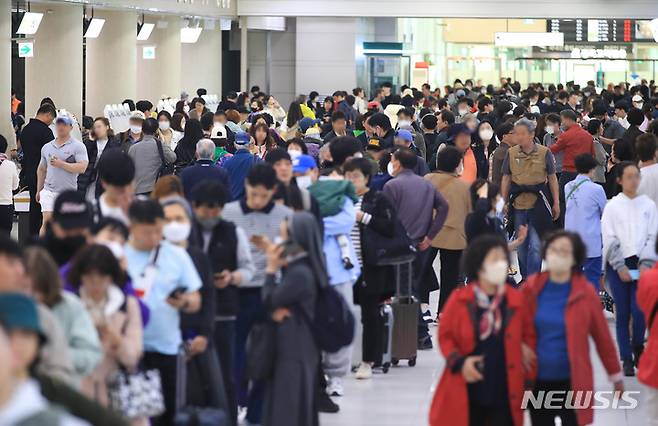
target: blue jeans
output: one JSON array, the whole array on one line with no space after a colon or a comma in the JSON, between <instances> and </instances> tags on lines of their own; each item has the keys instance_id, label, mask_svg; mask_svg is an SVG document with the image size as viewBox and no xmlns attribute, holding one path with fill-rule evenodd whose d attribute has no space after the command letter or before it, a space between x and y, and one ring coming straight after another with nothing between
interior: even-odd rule
<instances>
[{"instance_id":1,"label":"blue jeans","mask_svg":"<svg viewBox=\"0 0 658 426\"><path fill-rule=\"evenodd\" d=\"M530 217L530 210L514 210L514 223L516 233L521 225L528 225L528 234L526 239L523 244L519 246L517 250L520 272L524 280L531 275L540 271L542 262L541 253L541 240L533 224L529 221Z\"/></svg>"},{"instance_id":2,"label":"blue jeans","mask_svg":"<svg viewBox=\"0 0 658 426\"><path fill-rule=\"evenodd\" d=\"M640 346L644 344L645 324L644 317L637 304L636 298L637 282L623 282L616 271L608 265L607 270L608 281L615 304L616 320L616 335L621 358L623 360L632 360L633 351L633 347ZM629 336L629 324L632 316L632 336Z\"/></svg>"},{"instance_id":3,"label":"blue jeans","mask_svg":"<svg viewBox=\"0 0 658 426\"><path fill-rule=\"evenodd\" d=\"M261 424L261 416L264 397L264 384L261 382L248 382L246 375L246 344L247 338L251 329L255 324L264 320L264 310L262 302L260 288L245 288L239 290L240 308L236 323L236 330L235 362L234 377L237 389L237 401L239 406L247 406L247 419L250 423L257 424Z\"/></svg>"},{"instance_id":4,"label":"blue jeans","mask_svg":"<svg viewBox=\"0 0 658 426\"><path fill-rule=\"evenodd\" d=\"M599 286L602 273L602 256L597 257L587 258L584 263L583 267L583 271L586 277L594 286L598 294L600 289Z\"/></svg>"}]
</instances>

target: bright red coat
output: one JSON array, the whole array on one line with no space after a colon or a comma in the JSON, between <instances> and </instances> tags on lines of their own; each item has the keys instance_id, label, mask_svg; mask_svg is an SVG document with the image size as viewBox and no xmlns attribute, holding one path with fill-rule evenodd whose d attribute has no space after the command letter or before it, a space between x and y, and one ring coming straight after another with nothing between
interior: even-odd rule
<instances>
[{"instance_id":1,"label":"bright red coat","mask_svg":"<svg viewBox=\"0 0 658 426\"><path fill-rule=\"evenodd\" d=\"M469 406L467 385L461 372L453 373L450 368L458 359L472 353L476 345L476 306L474 293L471 285L453 291L442 312L438 336L440 349L446 359L446 365L433 399L429 416L430 426L467 426L469 422ZM530 373L525 373L522 362L522 342L534 348L534 327L523 302L523 295L509 285L506 289L506 310L503 316L505 334L504 339L506 365L500 368L506 368L509 403L515 426L523 426L523 412L520 407L524 391L529 383Z\"/></svg>"},{"instance_id":2,"label":"bright red coat","mask_svg":"<svg viewBox=\"0 0 658 426\"><path fill-rule=\"evenodd\" d=\"M621 371L618 352L610 333L608 325L603 313L600 300L594 288L580 272L572 275L570 292L565 309L565 321L568 357L570 365L570 379L573 391L593 391L593 374L590 356L589 335L593 338L599 355L606 370L610 377L610 381L615 382L623 378ZM537 298L548 279L548 273L544 272L531 276L525 285L523 290L533 321L537 308ZM591 408L585 408L576 410L578 425L586 425L593 423L593 413ZM590 404L595 400L591 398Z\"/></svg>"},{"instance_id":3,"label":"bright red coat","mask_svg":"<svg viewBox=\"0 0 658 426\"><path fill-rule=\"evenodd\" d=\"M637 379L646 385L654 388L658 388L658 313L649 331L649 336L647 344L640 359L638 371ZM643 272L639 281L636 297L639 307L645 316L648 328L649 317L654 307L658 301L658 262L653 268L647 271Z\"/></svg>"}]
</instances>

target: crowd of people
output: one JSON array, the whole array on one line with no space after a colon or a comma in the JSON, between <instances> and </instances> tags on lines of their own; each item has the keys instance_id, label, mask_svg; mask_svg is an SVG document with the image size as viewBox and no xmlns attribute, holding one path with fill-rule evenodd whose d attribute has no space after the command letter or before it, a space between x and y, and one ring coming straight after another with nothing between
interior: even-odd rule
<instances>
[{"instance_id":1,"label":"crowd of people","mask_svg":"<svg viewBox=\"0 0 658 426\"><path fill-rule=\"evenodd\" d=\"M591 337L615 391L624 391L623 377L636 376L646 386L648 422L658 419L658 339L653 321L658 307L656 236L658 229L658 96L653 80L597 86L521 84L504 77L497 85L468 80L432 90L428 83L419 89L385 83L367 98L362 88L321 98L317 92L298 96L285 111L276 99L254 87L246 93L228 92L216 111L208 111L202 88L194 99L183 93L174 113L156 111L150 100L124 101L132 110L129 129L116 135L106 117L76 119L45 97L34 116L26 122L20 101L11 99L18 149L10 152L5 138L0 137L0 384L0 424L119 425L123 424L316 425L319 412L337 413L347 375L368 381L389 354L385 307L402 295L388 254L404 252L395 268L410 267L412 296L418 300L416 349L427 350L437 345L447 361L429 412L430 425L523 425L523 391L592 391L594 382L588 341ZM581 409L529 408L533 425L552 425L558 415L563 426L591 424L591 400ZM13 237L13 194L22 189L30 192L29 225L19 244ZM605 311L614 310L616 340L611 337ZM430 307L430 293L439 290L438 306Z\"/></svg>"}]
</instances>

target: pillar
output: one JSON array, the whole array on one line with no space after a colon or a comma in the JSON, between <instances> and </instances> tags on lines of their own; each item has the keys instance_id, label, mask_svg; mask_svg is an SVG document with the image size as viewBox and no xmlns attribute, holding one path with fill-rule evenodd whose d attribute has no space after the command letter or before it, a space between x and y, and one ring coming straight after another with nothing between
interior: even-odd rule
<instances>
[{"instance_id":1,"label":"pillar","mask_svg":"<svg viewBox=\"0 0 658 426\"><path fill-rule=\"evenodd\" d=\"M9 101L11 94L11 67L12 55L11 51L12 45L12 25L11 2L2 2L2 10L0 10L0 58L2 58L0 64L0 75L4 76L0 82L0 99L8 100L4 102L0 102L0 134L6 138L10 149L14 149L16 147L14 130L11 121L11 106Z\"/></svg>"},{"instance_id":2,"label":"pillar","mask_svg":"<svg viewBox=\"0 0 658 426\"><path fill-rule=\"evenodd\" d=\"M25 88L26 116L33 116L38 108L40 101L43 97L51 97L58 109L66 109L82 120L83 58L82 40L83 34L83 15L82 6L72 5L43 4L33 3L30 11L44 13L40 26L34 37L34 57L26 58L25 71ZM114 60L108 57L108 62Z\"/></svg>"},{"instance_id":3,"label":"pillar","mask_svg":"<svg viewBox=\"0 0 658 426\"><path fill-rule=\"evenodd\" d=\"M181 44L182 69L180 87L192 96L196 96L196 90L201 87L205 88L209 94L216 94L221 96L222 92L222 31L218 28L213 29L204 29L201 34L197 43L191 44Z\"/></svg>"},{"instance_id":4,"label":"pillar","mask_svg":"<svg viewBox=\"0 0 658 426\"><path fill-rule=\"evenodd\" d=\"M170 17L161 21L167 22L166 28L160 28L157 24L147 41L138 42L137 49L137 95L135 100L144 99L151 101L155 105L162 96L176 98L180 97L182 68L180 34L180 17ZM143 59L142 46L155 46L156 59ZM192 74L198 71L194 62L184 64L184 74ZM156 23L156 19L147 17L147 22Z\"/></svg>"},{"instance_id":5,"label":"pillar","mask_svg":"<svg viewBox=\"0 0 658 426\"><path fill-rule=\"evenodd\" d=\"M134 99L136 95L137 77L137 52L136 29L137 17L136 13L129 11L96 10L93 14L95 18L105 19L105 23L99 37L94 39L86 39L86 92L85 107L86 115L94 117L102 116L104 105L109 104L117 104L127 98Z\"/></svg>"},{"instance_id":6,"label":"pillar","mask_svg":"<svg viewBox=\"0 0 658 426\"><path fill-rule=\"evenodd\" d=\"M246 17L240 17L240 28L241 32L240 43L240 90L247 91L251 88L247 87L248 83L248 36L247 21Z\"/></svg>"},{"instance_id":7,"label":"pillar","mask_svg":"<svg viewBox=\"0 0 658 426\"><path fill-rule=\"evenodd\" d=\"M296 77L295 82L296 93L308 93L314 89L321 94L330 94L339 89L356 87L356 57L355 50L356 36L358 31L356 18L326 17L297 17L296 22L296 47L295 51L299 53L296 58L295 73Z\"/></svg>"}]
</instances>

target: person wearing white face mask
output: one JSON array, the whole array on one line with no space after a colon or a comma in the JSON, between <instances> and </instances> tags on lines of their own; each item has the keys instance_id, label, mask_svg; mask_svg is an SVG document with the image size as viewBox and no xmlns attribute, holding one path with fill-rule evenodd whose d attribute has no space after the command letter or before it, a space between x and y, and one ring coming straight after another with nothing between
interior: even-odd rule
<instances>
[{"instance_id":1,"label":"person wearing white face mask","mask_svg":"<svg viewBox=\"0 0 658 426\"><path fill-rule=\"evenodd\" d=\"M543 247L543 256L548 270L530 277L523 290L534 326L536 341L537 379L534 386L535 398L539 392L567 391L591 392L593 388L593 377L589 343L590 337L594 340L596 349L615 391L624 392L624 383L616 348L609 331L608 325L602 311L600 301L596 291L581 272L587 249L578 235L567 231L558 231L548 236ZM533 426L551 424L556 416L560 417L562 425L584 425L593 423L592 400L587 400L581 409L575 410L566 404L558 409L529 408Z\"/></svg>"},{"instance_id":2,"label":"person wearing white face mask","mask_svg":"<svg viewBox=\"0 0 658 426\"><path fill-rule=\"evenodd\" d=\"M561 129L561 119L559 114L551 113L546 116L545 120L546 124L545 129L546 133L543 138L542 144L549 148L557 142L558 138L562 132ZM564 152L560 152L555 155L556 174L558 177L562 173Z\"/></svg>"},{"instance_id":3,"label":"person wearing white face mask","mask_svg":"<svg viewBox=\"0 0 658 426\"><path fill-rule=\"evenodd\" d=\"M429 417L429 425L436 426L448 424L459 426L491 424L502 425L523 425L523 411L519 402L523 397L525 388L524 381L532 379L534 335L532 325L522 294L517 290L506 284L509 259L506 240L495 236L483 236L472 242L464 253L463 268L469 284L453 291L443 311L438 335L441 350L446 360L446 365L434 396Z\"/></svg>"},{"instance_id":4,"label":"person wearing white face mask","mask_svg":"<svg viewBox=\"0 0 658 426\"><path fill-rule=\"evenodd\" d=\"M163 228L163 237L169 242L185 249L189 255L202 281L201 294L201 308L197 313L181 314L181 331L185 344L188 357L187 368L187 387L188 403L192 405L227 409L228 407L222 374L214 346L213 325L216 315L215 288L212 276L212 267L208 258L201 248L188 244L192 226L192 210L186 200L180 197L168 197L162 204L166 222Z\"/></svg>"},{"instance_id":5,"label":"person wearing white face mask","mask_svg":"<svg viewBox=\"0 0 658 426\"><path fill-rule=\"evenodd\" d=\"M128 152L129 148L142 139L142 125L146 118L144 114L140 111L133 111L129 119L129 128L125 131L120 134L121 148L124 152Z\"/></svg>"},{"instance_id":6,"label":"person wearing white face mask","mask_svg":"<svg viewBox=\"0 0 658 426\"><path fill-rule=\"evenodd\" d=\"M493 126L491 122L486 120L479 123L477 128L472 137L472 149L477 166L477 178L487 179L489 175L490 163L493 153L499 145L494 137Z\"/></svg>"},{"instance_id":7,"label":"person wearing white face mask","mask_svg":"<svg viewBox=\"0 0 658 426\"><path fill-rule=\"evenodd\" d=\"M163 144L171 148L173 136L174 133L171 124L172 118L168 111L163 110L158 113L157 117L158 123L158 131L156 137L158 137Z\"/></svg>"}]
</instances>

